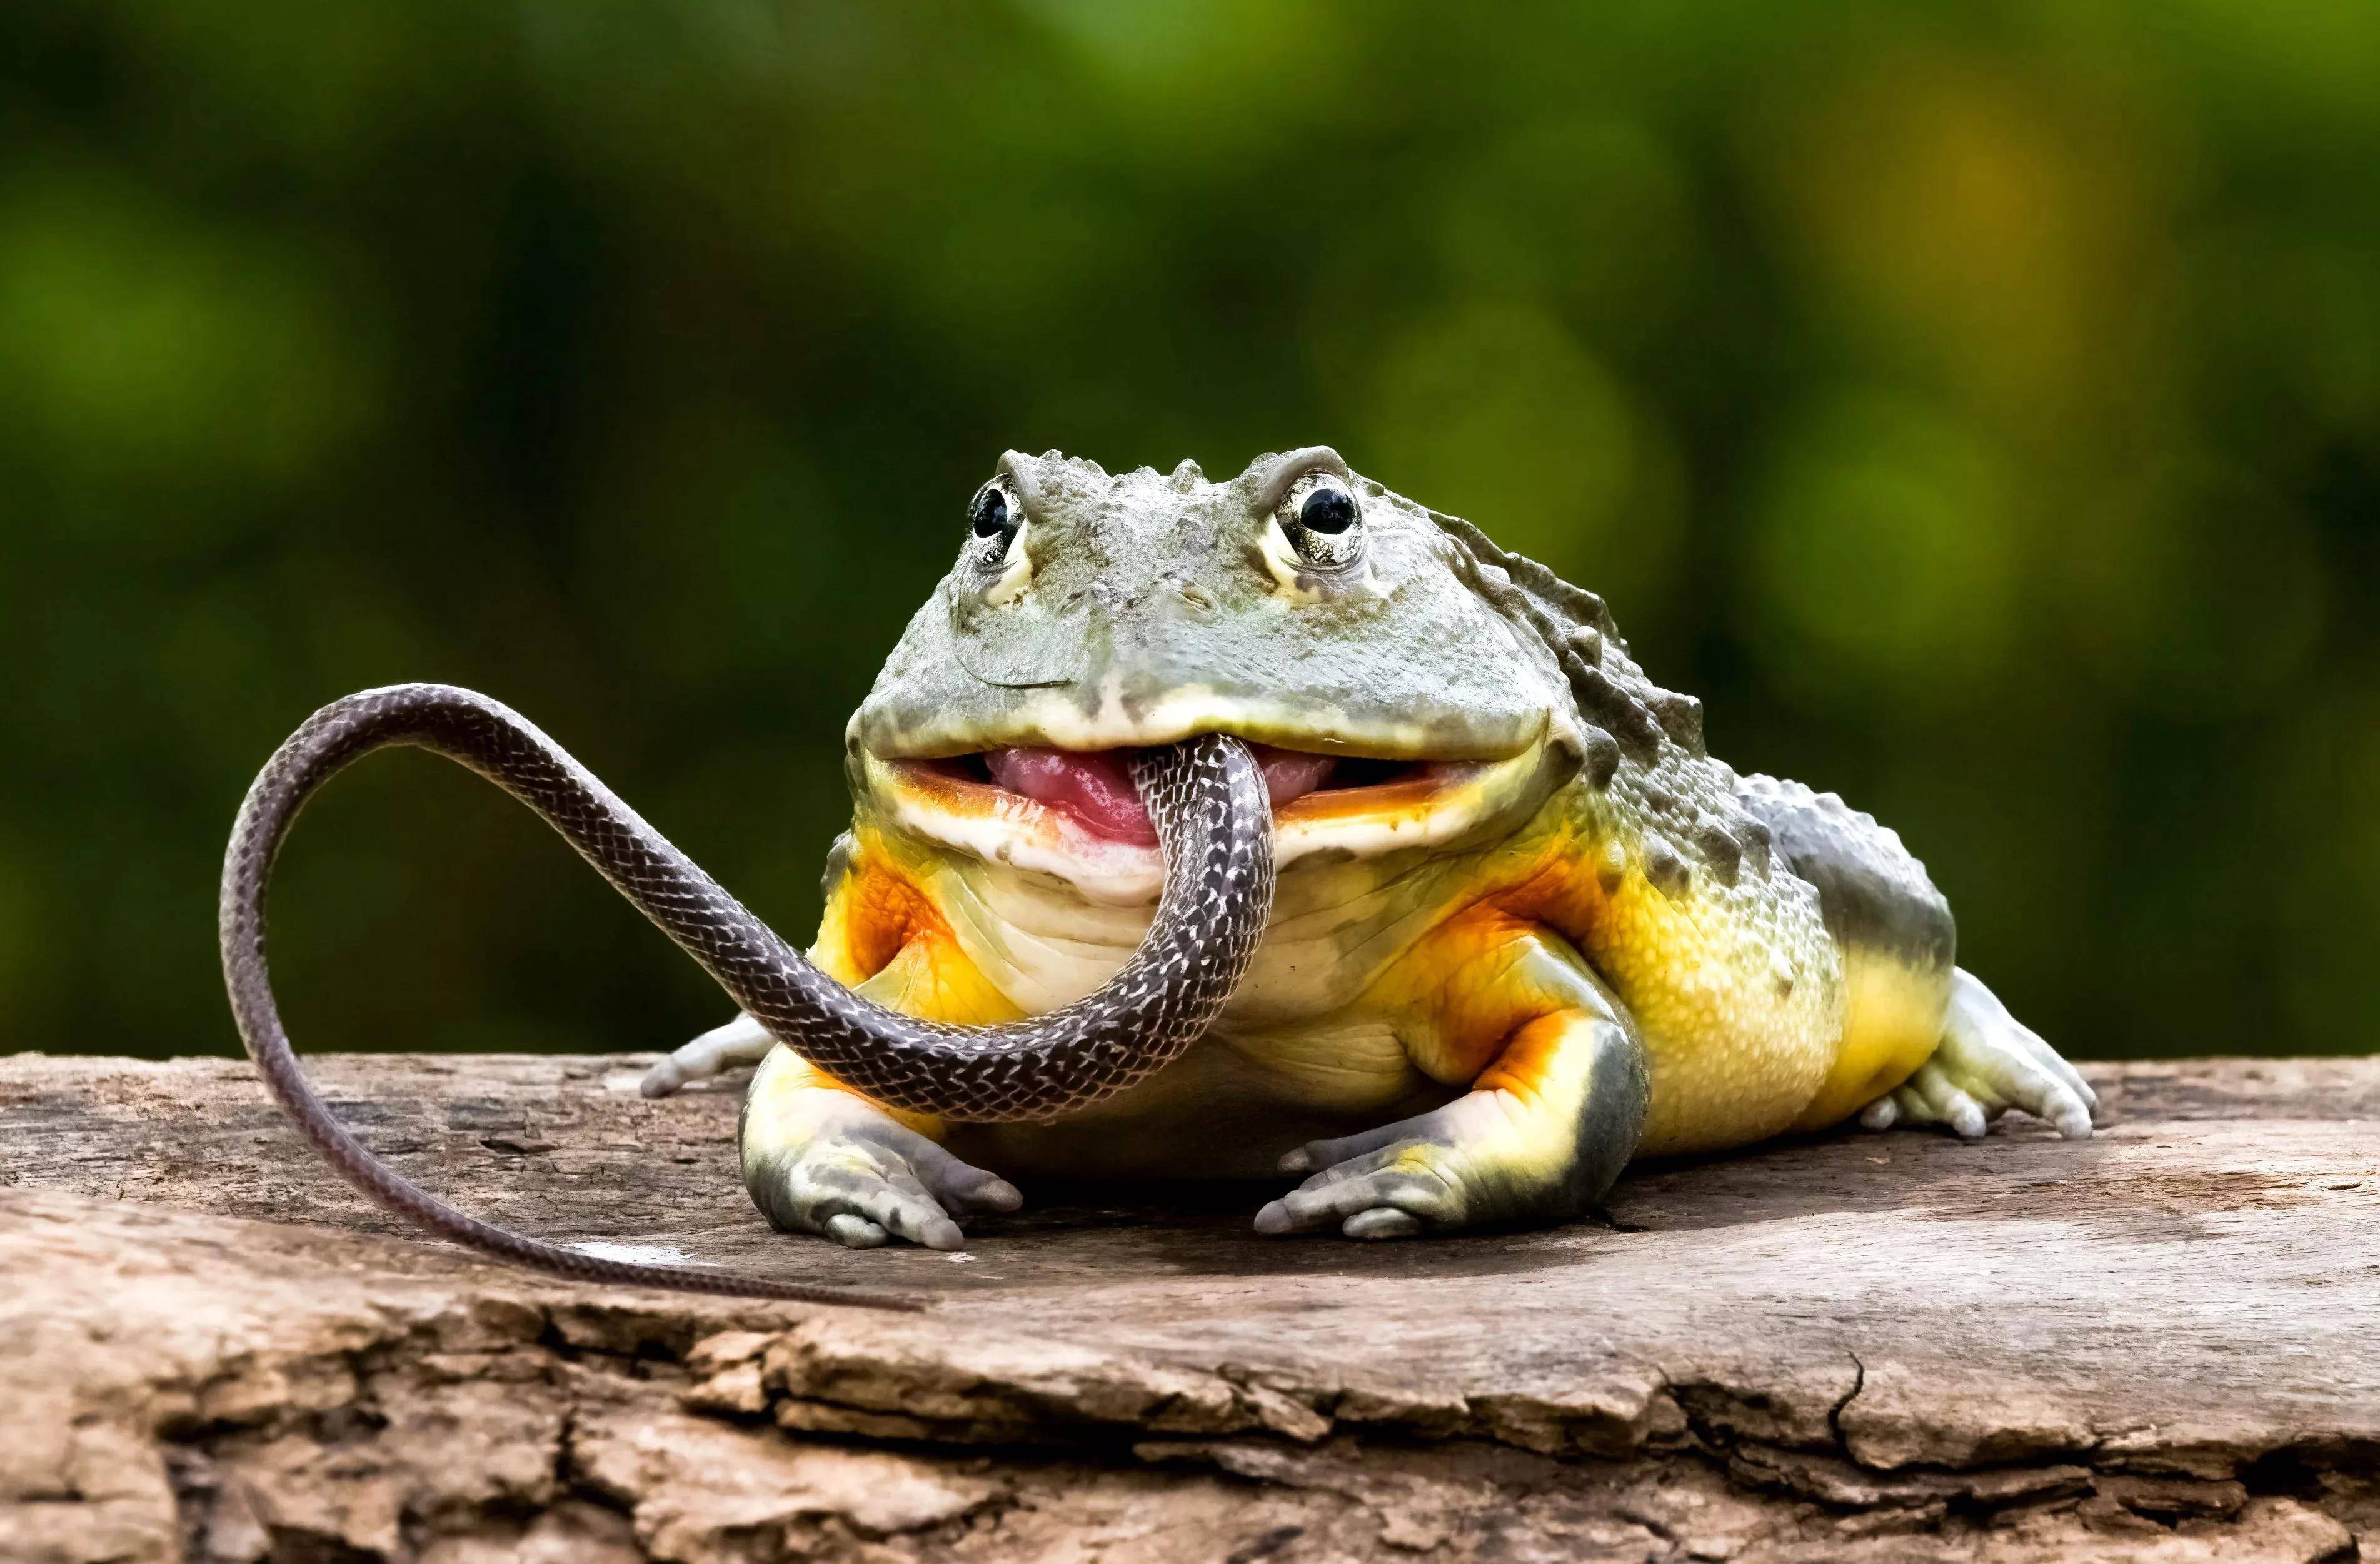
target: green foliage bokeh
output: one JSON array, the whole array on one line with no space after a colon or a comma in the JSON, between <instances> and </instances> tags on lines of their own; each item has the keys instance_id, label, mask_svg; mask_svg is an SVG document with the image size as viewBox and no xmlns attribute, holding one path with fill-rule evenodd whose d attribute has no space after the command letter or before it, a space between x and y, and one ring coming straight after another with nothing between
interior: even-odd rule
<instances>
[{"instance_id":1,"label":"green foliage bokeh","mask_svg":"<svg viewBox=\"0 0 2380 1564\"><path fill-rule=\"evenodd\" d=\"M2380 667L2370 625L2380 538L2380 8L2317 3L1452 6L1029 1L968 6L418 0L394 6L15 2L0 25L0 1047L148 1054L234 1049L214 968L212 903L221 839L252 770L313 706L355 687L427 677L484 688L532 715L781 927L807 933L842 798L841 729L905 617L953 556L965 498L1005 446L1233 473L1257 452L1314 443L1604 592L1654 675L1705 696L1718 754L1840 791L1897 826L1954 899L1965 961L2072 1053L2367 1051L2380 1019ZM370 763L309 811L276 896L275 965L305 1046L597 1049L671 1044L724 1013L707 983L515 806L434 760Z\"/></svg>"}]
</instances>

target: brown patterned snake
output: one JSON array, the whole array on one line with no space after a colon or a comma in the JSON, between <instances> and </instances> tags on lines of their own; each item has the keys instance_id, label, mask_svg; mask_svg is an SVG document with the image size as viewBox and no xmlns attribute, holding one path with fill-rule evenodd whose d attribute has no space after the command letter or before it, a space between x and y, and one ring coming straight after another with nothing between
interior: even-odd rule
<instances>
[{"instance_id":1,"label":"brown patterned snake","mask_svg":"<svg viewBox=\"0 0 2380 1564\"><path fill-rule=\"evenodd\" d=\"M1209 1024L1244 975L1269 914L1274 881L1270 807L1259 766L1240 741L1211 733L1146 753L1133 762L1133 778L1156 824L1166 866L1163 891L1147 939L1107 985L1092 995L1035 1019L996 1026L961 1027L917 1021L867 1001L820 972L542 733L492 698L451 686L411 685L358 693L320 709L273 755L246 796L227 850L220 907L221 944L232 1010L249 1053L281 1104L336 1170L380 1204L454 1241L518 1264L578 1280L900 1308L917 1305L886 1296L686 1267L637 1264L580 1254L485 1224L449 1206L391 1170L338 1121L304 1076L276 1010L264 950L264 903L273 862L292 820L311 792L346 764L376 748L424 747L472 769L537 812L774 1036L846 1085L889 1106L974 1122L1050 1119L1128 1088L1179 1056Z\"/></svg>"}]
</instances>

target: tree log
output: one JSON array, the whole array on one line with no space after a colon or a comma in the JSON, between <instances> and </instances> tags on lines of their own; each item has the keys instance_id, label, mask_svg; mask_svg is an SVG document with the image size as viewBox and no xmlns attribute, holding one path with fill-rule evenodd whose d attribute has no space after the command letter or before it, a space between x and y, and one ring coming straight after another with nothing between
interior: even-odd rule
<instances>
[{"instance_id":1,"label":"tree log","mask_svg":"<svg viewBox=\"0 0 2380 1564\"><path fill-rule=\"evenodd\" d=\"M2109 1122L2084 1144L2011 1121L1972 1146L1933 1133L1838 1134L1631 1172L1601 1224L1402 1243L1260 1238L1248 1230L1260 1187L1027 1188L1028 1211L973 1227L968 1253L854 1252L769 1231L742 1192L732 1146L740 1082L645 1101L636 1058L326 1056L311 1068L345 1117L407 1173L471 1212L540 1236L920 1296L917 1316L572 1286L491 1266L416 1236L346 1191L280 1118L243 1061L58 1059L0 1058L0 1560L261 1560L1236 1559L2346 1559L2380 1557L2380 1061L2206 1061L2089 1067Z\"/></svg>"}]
</instances>

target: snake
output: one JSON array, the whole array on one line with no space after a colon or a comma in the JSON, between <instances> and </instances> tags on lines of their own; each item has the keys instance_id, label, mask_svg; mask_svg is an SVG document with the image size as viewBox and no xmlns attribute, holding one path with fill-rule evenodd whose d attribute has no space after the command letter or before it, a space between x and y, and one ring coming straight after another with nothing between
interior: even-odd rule
<instances>
[{"instance_id":1,"label":"snake","mask_svg":"<svg viewBox=\"0 0 2380 1564\"><path fill-rule=\"evenodd\" d=\"M868 1000L819 970L546 734L499 701L455 685L408 684L351 694L317 710L272 756L244 797L225 854L218 927L230 1007L248 1052L281 1108L337 1172L377 1204L453 1242L508 1262L577 1281L909 1310L921 1305L880 1293L714 1269L597 1256L513 1232L465 1214L403 1177L343 1124L305 1074L273 999L266 953L266 899L273 862L300 807L332 775L370 752L400 746L429 750L475 770L537 814L775 1037L846 1086L887 1106L972 1122L1049 1121L1130 1088L1177 1059L1209 1025L1244 977L1269 915L1274 887L1271 808L1260 767L1245 743L1212 732L1135 753L1129 771L1157 830L1163 885L1147 937L1108 982L1087 997L1027 1020L971 1028L917 1020Z\"/></svg>"}]
</instances>

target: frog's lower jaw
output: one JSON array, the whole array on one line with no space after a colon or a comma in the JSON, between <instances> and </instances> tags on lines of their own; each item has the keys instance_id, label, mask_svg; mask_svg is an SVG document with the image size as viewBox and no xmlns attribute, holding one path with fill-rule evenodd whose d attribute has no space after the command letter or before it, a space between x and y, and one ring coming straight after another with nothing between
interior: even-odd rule
<instances>
[{"instance_id":1,"label":"frog's lower jaw","mask_svg":"<svg viewBox=\"0 0 2380 1564\"><path fill-rule=\"evenodd\" d=\"M961 855L1063 881L1089 903L1132 908L1155 903L1162 884L1163 866L1155 849L1094 833L1059 808L927 762L883 758L862 750L854 762L863 811L892 831ZM1451 853L1500 839L1519 829L1576 770L1576 755L1542 733L1526 748L1501 760L1433 764L1421 773L1365 787L1325 786L1289 802L1276 813L1275 863L1283 871L1303 861L1343 861L1414 850Z\"/></svg>"}]
</instances>

